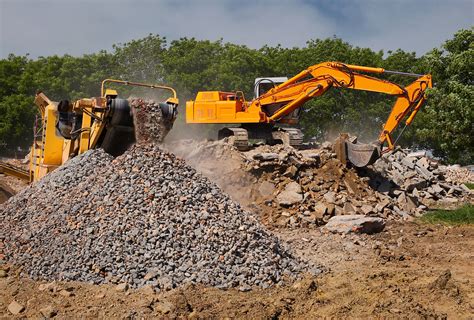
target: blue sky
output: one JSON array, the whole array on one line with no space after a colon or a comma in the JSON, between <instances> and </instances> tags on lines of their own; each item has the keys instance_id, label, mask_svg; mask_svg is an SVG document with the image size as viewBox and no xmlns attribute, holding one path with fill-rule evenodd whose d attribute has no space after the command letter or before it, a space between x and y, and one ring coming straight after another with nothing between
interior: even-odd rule
<instances>
[{"instance_id":1,"label":"blue sky","mask_svg":"<svg viewBox=\"0 0 474 320\"><path fill-rule=\"evenodd\" d=\"M96 52L102 49L111 50L114 44L144 37L150 33L160 34L171 40L186 37L214 40L222 38L226 41L258 48L266 44L271 45L280 44L285 47L304 46L307 40L336 36L356 46L369 47L375 50L393 50L399 48L420 54L439 46L461 28L471 28L474 24L474 0L452 0L448 1L430 0L328 0L258 1L238 0L166 1L134 0L0 0L0 57L5 57L10 53L21 55L29 53L31 57L68 54L77 55Z\"/></svg>"}]
</instances>

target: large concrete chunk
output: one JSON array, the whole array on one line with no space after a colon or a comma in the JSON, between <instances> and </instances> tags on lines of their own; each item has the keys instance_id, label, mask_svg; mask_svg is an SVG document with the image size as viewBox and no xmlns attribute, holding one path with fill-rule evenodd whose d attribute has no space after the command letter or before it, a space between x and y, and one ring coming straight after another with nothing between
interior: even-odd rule
<instances>
[{"instance_id":1,"label":"large concrete chunk","mask_svg":"<svg viewBox=\"0 0 474 320\"><path fill-rule=\"evenodd\" d=\"M277 196L277 200L280 205L285 206L290 206L297 203L302 201L303 197L301 187L298 183L293 181L289 183L281 193Z\"/></svg>"},{"instance_id":2,"label":"large concrete chunk","mask_svg":"<svg viewBox=\"0 0 474 320\"><path fill-rule=\"evenodd\" d=\"M334 233L366 233L370 234L379 232L383 230L385 226L385 222L384 219L375 217L369 217L362 215L345 215L343 216L335 216L329 219L328 223L322 228L325 230Z\"/></svg>"}]
</instances>

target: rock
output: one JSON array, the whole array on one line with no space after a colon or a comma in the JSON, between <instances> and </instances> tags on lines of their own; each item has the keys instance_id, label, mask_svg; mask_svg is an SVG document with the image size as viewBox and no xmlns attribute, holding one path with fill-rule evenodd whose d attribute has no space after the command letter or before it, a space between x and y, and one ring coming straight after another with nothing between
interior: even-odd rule
<instances>
[{"instance_id":1,"label":"rock","mask_svg":"<svg viewBox=\"0 0 474 320\"><path fill-rule=\"evenodd\" d=\"M317 290L317 285L315 281L311 279L304 279L295 283L292 287L293 289L297 290L301 290L305 292L305 293L309 293L313 292Z\"/></svg>"},{"instance_id":2,"label":"rock","mask_svg":"<svg viewBox=\"0 0 474 320\"><path fill-rule=\"evenodd\" d=\"M343 211L345 215L350 215L355 214L356 211L352 205L348 202L347 202L344 204Z\"/></svg>"},{"instance_id":3,"label":"rock","mask_svg":"<svg viewBox=\"0 0 474 320\"><path fill-rule=\"evenodd\" d=\"M159 275L158 272L152 270L148 272L145 275L143 279L146 281L156 278Z\"/></svg>"},{"instance_id":4,"label":"rock","mask_svg":"<svg viewBox=\"0 0 474 320\"><path fill-rule=\"evenodd\" d=\"M368 215L374 212L374 210L372 206L370 205L364 204L363 206L362 204L361 211L365 214L363 215Z\"/></svg>"},{"instance_id":5,"label":"rock","mask_svg":"<svg viewBox=\"0 0 474 320\"><path fill-rule=\"evenodd\" d=\"M293 177L297 174L298 170L296 166L293 165L291 166L287 169L283 175L283 176L288 177Z\"/></svg>"},{"instance_id":6,"label":"rock","mask_svg":"<svg viewBox=\"0 0 474 320\"><path fill-rule=\"evenodd\" d=\"M328 209L326 205L322 203L319 203L315 206L314 211L314 212L316 215L321 217L327 213Z\"/></svg>"},{"instance_id":7,"label":"rock","mask_svg":"<svg viewBox=\"0 0 474 320\"><path fill-rule=\"evenodd\" d=\"M152 295L155 294L155 290L152 285L147 285L141 288L141 292L148 295Z\"/></svg>"},{"instance_id":8,"label":"rock","mask_svg":"<svg viewBox=\"0 0 474 320\"><path fill-rule=\"evenodd\" d=\"M96 294L95 297L97 299L102 299L107 295L103 292L100 292Z\"/></svg>"},{"instance_id":9,"label":"rock","mask_svg":"<svg viewBox=\"0 0 474 320\"><path fill-rule=\"evenodd\" d=\"M8 306L8 311L14 315L17 315L21 313L25 310L25 307L16 301L14 299Z\"/></svg>"},{"instance_id":10,"label":"rock","mask_svg":"<svg viewBox=\"0 0 474 320\"><path fill-rule=\"evenodd\" d=\"M402 164L409 168L409 169L413 169L415 168L415 164L413 158L414 157L408 157L408 156L402 159Z\"/></svg>"},{"instance_id":11,"label":"rock","mask_svg":"<svg viewBox=\"0 0 474 320\"><path fill-rule=\"evenodd\" d=\"M279 155L276 153L258 153L253 156L253 159L257 160L266 161L277 160L279 159Z\"/></svg>"},{"instance_id":12,"label":"rock","mask_svg":"<svg viewBox=\"0 0 474 320\"><path fill-rule=\"evenodd\" d=\"M417 152L412 152L407 155L407 157L412 157L416 158L425 157L426 155L426 151L415 151Z\"/></svg>"},{"instance_id":13,"label":"rock","mask_svg":"<svg viewBox=\"0 0 474 320\"><path fill-rule=\"evenodd\" d=\"M58 292L60 293L59 294L64 297L70 297L74 295L70 290L62 290Z\"/></svg>"},{"instance_id":14,"label":"rock","mask_svg":"<svg viewBox=\"0 0 474 320\"><path fill-rule=\"evenodd\" d=\"M430 289L441 289L441 290L445 289L448 282L451 278L451 273L449 269L447 269L434 281L427 287Z\"/></svg>"},{"instance_id":15,"label":"rock","mask_svg":"<svg viewBox=\"0 0 474 320\"><path fill-rule=\"evenodd\" d=\"M366 233L370 234L379 232L383 230L385 226L385 222L382 218L372 217L368 217L361 215L344 215L342 216L335 216L329 219L328 223L322 228L325 230L334 233L341 233L345 234L353 232L354 233Z\"/></svg>"},{"instance_id":16,"label":"rock","mask_svg":"<svg viewBox=\"0 0 474 320\"><path fill-rule=\"evenodd\" d=\"M56 309L51 306L48 306L41 309L40 308L40 313L46 318L52 318L56 316L58 312L57 309Z\"/></svg>"},{"instance_id":17,"label":"rock","mask_svg":"<svg viewBox=\"0 0 474 320\"><path fill-rule=\"evenodd\" d=\"M422 168L428 169L430 166L428 161L426 157L424 157L420 158L416 163L416 166Z\"/></svg>"},{"instance_id":18,"label":"rock","mask_svg":"<svg viewBox=\"0 0 474 320\"><path fill-rule=\"evenodd\" d=\"M162 300L160 301L154 305L154 309L160 313L163 314L167 314L171 312L174 308L174 305L170 302L166 300Z\"/></svg>"},{"instance_id":19,"label":"rock","mask_svg":"<svg viewBox=\"0 0 474 320\"><path fill-rule=\"evenodd\" d=\"M443 188L438 185L440 184L433 184L431 187L434 193L439 194L443 193L444 191L444 189Z\"/></svg>"},{"instance_id":20,"label":"rock","mask_svg":"<svg viewBox=\"0 0 474 320\"><path fill-rule=\"evenodd\" d=\"M0 269L0 278L4 278L8 276L6 275L8 275L6 271L2 269Z\"/></svg>"},{"instance_id":21,"label":"rock","mask_svg":"<svg viewBox=\"0 0 474 320\"><path fill-rule=\"evenodd\" d=\"M385 209L390 203L390 201L386 199L384 200L383 200L376 205L375 210L378 212L382 212L384 208Z\"/></svg>"},{"instance_id":22,"label":"rock","mask_svg":"<svg viewBox=\"0 0 474 320\"><path fill-rule=\"evenodd\" d=\"M301 202L303 199L301 187L298 183L293 181L286 185L285 189L277 196L277 201L280 205L285 206L290 206L297 203Z\"/></svg>"},{"instance_id":23,"label":"rock","mask_svg":"<svg viewBox=\"0 0 474 320\"><path fill-rule=\"evenodd\" d=\"M350 194L355 194L357 191L357 186L355 182L350 179L344 179L343 181L346 188Z\"/></svg>"},{"instance_id":24,"label":"rock","mask_svg":"<svg viewBox=\"0 0 474 320\"><path fill-rule=\"evenodd\" d=\"M115 287L115 291L119 292L123 292L127 291L129 287L128 283L121 283L119 284Z\"/></svg>"},{"instance_id":25,"label":"rock","mask_svg":"<svg viewBox=\"0 0 474 320\"><path fill-rule=\"evenodd\" d=\"M325 200L329 203L334 204L336 201L335 193L331 191L328 192L323 195L323 196Z\"/></svg>"},{"instance_id":26,"label":"rock","mask_svg":"<svg viewBox=\"0 0 474 320\"><path fill-rule=\"evenodd\" d=\"M423 167L417 166L416 165L415 170L427 180L431 180L433 177L433 175L427 168Z\"/></svg>"},{"instance_id":27,"label":"rock","mask_svg":"<svg viewBox=\"0 0 474 320\"><path fill-rule=\"evenodd\" d=\"M251 287L247 285L243 285L239 287L239 291L244 292L246 292L251 291Z\"/></svg>"},{"instance_id":28,"label":"rock","mask_svg":"<svg viewBox=\"0 0 474 320\"><path fill-rule=\"evenodd\" d=\"M272 196L275 190L275 185L272 183L267 181L263 181L260 185L258 189L259 193L264 197L268 197Z\"/></svg>"},{"instance_id":29,"label":"rock","mask_svg":"<svg viewBox=\"0 0 474 320\"><path fill-rule=\"evenodd\" d=\"M55 282L50 282L52 283L41 284L38 286L38 290L40 291L44 291L55 292L57 291L57 286Z\"/></svg>"}]
</instances>

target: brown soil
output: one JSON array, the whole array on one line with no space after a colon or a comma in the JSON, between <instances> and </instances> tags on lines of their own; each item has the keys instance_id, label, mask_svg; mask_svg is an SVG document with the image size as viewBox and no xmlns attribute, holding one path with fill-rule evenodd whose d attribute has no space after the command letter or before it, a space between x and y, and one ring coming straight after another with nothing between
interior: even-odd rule
<instances>
[{"instance_id":1,"label":"brown soil","mask_svg":"<svg viewBox=\"0 0 474 320\"><path fill-rule=\"evenodd\" d=\"M472 317L474 310L474 277L472 273L474 227L449 227L407 223L394 223L388 225L385 231L377 235L347 236L324 234L318 230L298 231L285 231L279 235L289 241L298 254L324 265L325 272L317 277L307 277L288 286L242 292L197 286L190 286L164 293L151 293L149 288L119 292L112 286L81 283L56 283L45 289L39 286L44 283L18 276L19 270L12 268L8 272L8 276L0 279L0 314L6 318L14 318L7 308L13 299L27 308L18 317L41 317L40 310L49 306L58 312L56 318L154 318L158 317L173 318L182 316L195 319L200 318L303 319L327 317L345 317L362 318L373 317L420 318L433 317L459 319Z\"/></svg>"},{"instance_id":2,"label":"brown soil","mask_svg":"<svg viewBox=\"0 0 474 320\"><path fill-rule=\"evenodd\" d=\"M321 265L323 273L318 276L309 276L283 287L275 287L264 290L255 288L248 292L244 292L199 286L189 286L162 293L155 293L149 288L120 292L113 286L71 282L56 282L44 287L47 282L35 281L20 275L21 270L16 267L0 266L7 273L0 276L0 318L42 318L41 310L48 307L56 312L57 319L84 318L99 318L103 319L122 318L132 319L157 318L221 319L225 318L270 319L359 318L435 318L472 319L474 312L474 278L472 268L474 257L474 226L451 227L410 222L390 222L382 233L371 235L348 235L344 236L324 233L318 229L272 229L275 234L288 242L297 255ZM214 180L244 206L263 216L262 206L255 204L260 200L251 186L256 178L240 169L241 161L237 155L210 158L205 156L205 150L196 150L200 155L191 157L188 161ZM15 317L8 310L9 303L16 301L25 307L24 311ZM228 183L238 178L241 183ZM6 177L0 177L0 183L5 182Z\"/></svg>"}]
</instances>

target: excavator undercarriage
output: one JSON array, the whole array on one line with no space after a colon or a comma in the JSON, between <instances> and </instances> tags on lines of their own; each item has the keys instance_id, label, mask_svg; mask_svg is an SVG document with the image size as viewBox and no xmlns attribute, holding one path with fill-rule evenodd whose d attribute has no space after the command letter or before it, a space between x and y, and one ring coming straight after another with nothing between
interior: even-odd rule
<instances>
[{"instance_id":1,"label":"excavator undercarriage","mask_svg":"<svg viewBox=\"0 0 474 320\"><path fill-rule=\"evenodd\" d=\"M303 142L303 134L301 130L297 128L285 127L278 127L271 125L264 125L246 124L239 127L227 127L223 128L218 131L218 140L227 139L227 141L241 151L247 151L250 147L249 140L256 140L263 141L267 144L271 145L278 144L282 144L291 146L295 148L300 148Z\"/></svg>"}]
</instances>

